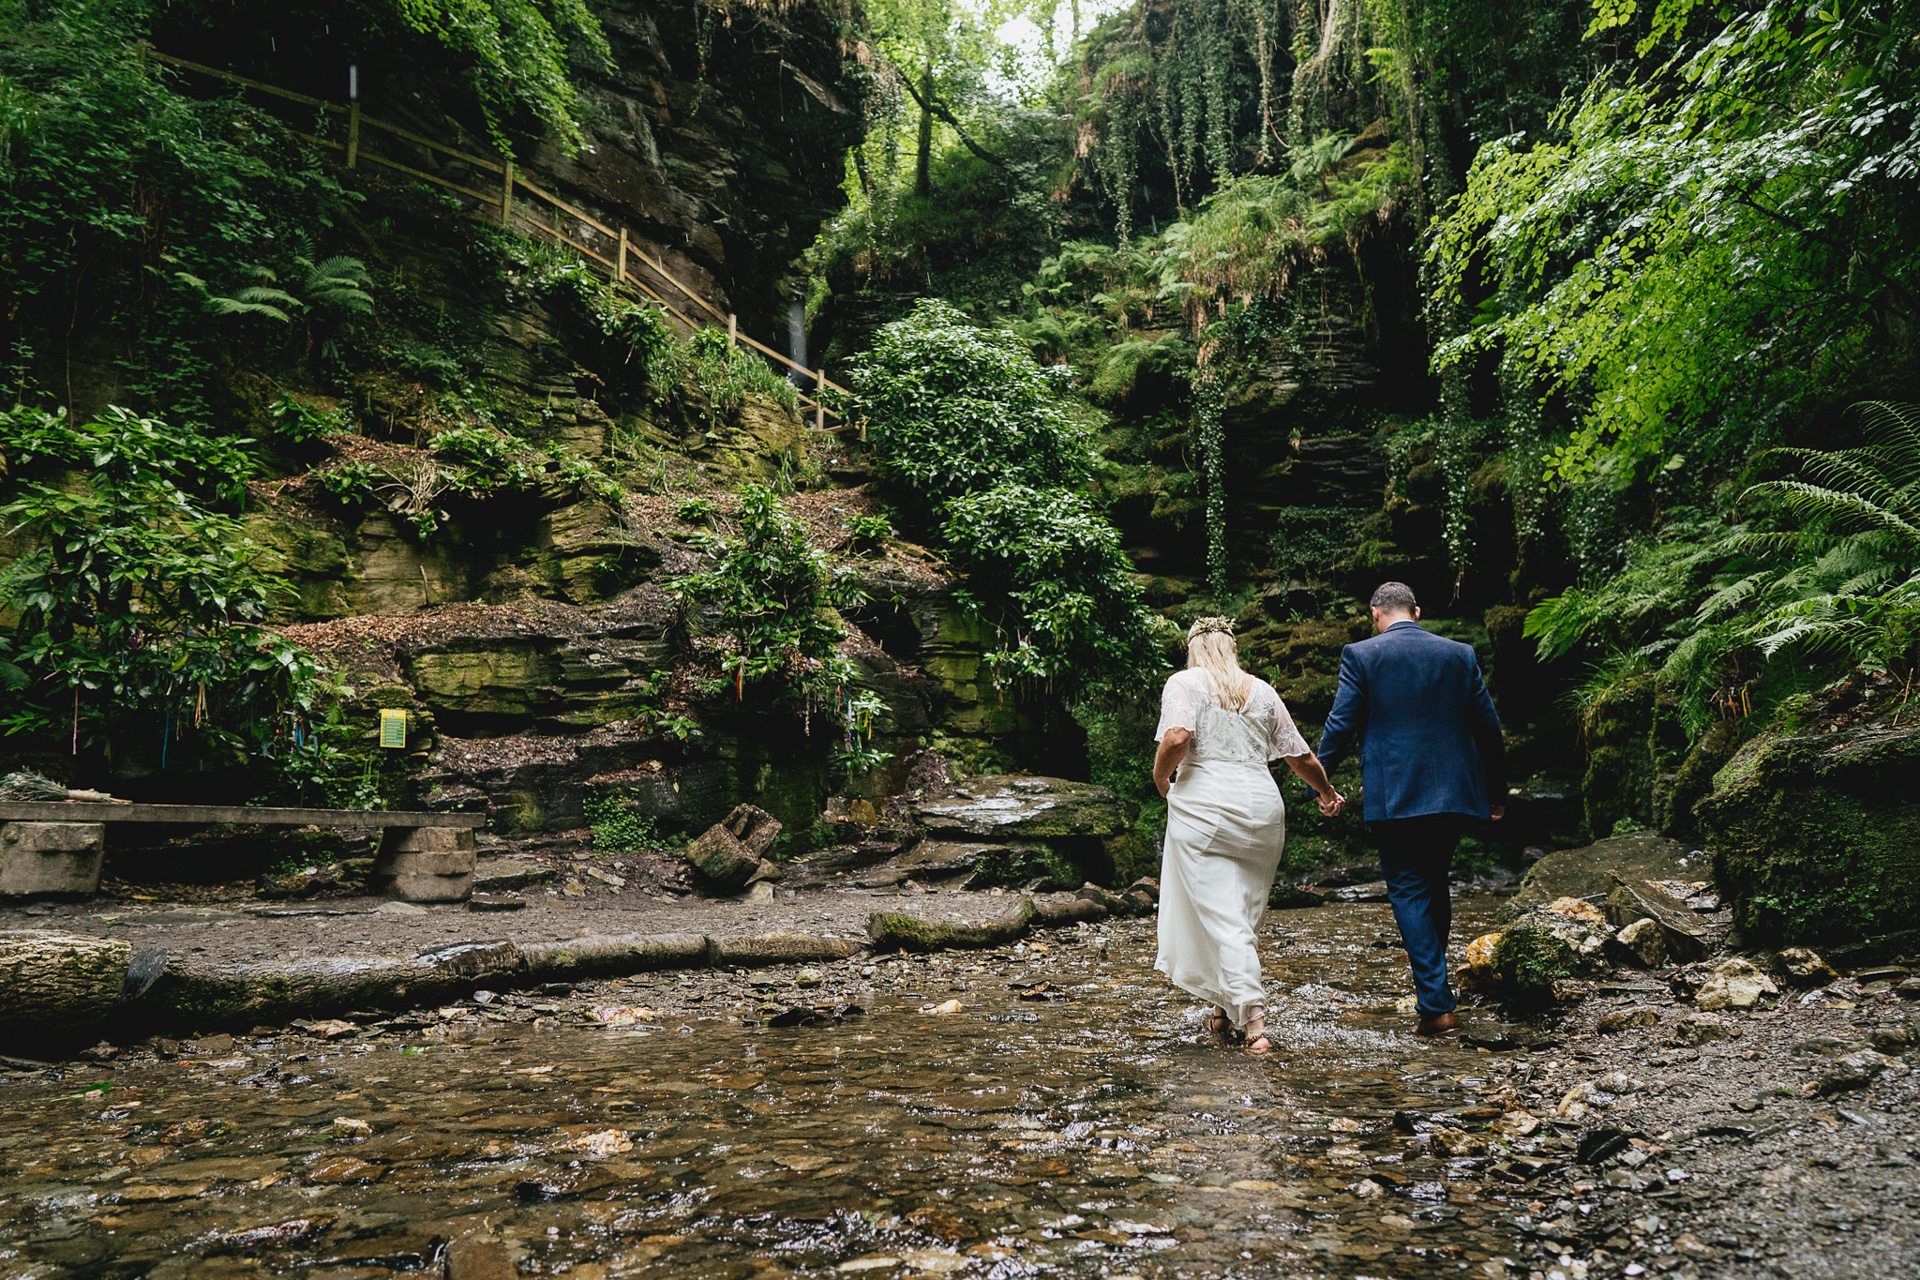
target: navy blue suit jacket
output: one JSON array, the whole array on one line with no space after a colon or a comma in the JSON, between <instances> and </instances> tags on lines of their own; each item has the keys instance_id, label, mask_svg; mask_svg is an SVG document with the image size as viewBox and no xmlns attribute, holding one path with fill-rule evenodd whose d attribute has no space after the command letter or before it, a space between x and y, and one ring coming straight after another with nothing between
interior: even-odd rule
<instances>
[{"instance_id":1,"label":"navy blue suit jacket","mask_svg":"<svg viewBox=\"0 0 1920 1280\"><path fill-rule=\"evenodd\" d=\"M1364 817L1370 822L1434 814L1464 814L1488 819L1490 803L1505 804L1506 782L1504 743L1497 714L1471 646L1432 634L1407 619L1343 650L1337 695L1317 752L1329 775L1344 753L1357 749L1362 764Z\"/></svg>"}]
</instances>

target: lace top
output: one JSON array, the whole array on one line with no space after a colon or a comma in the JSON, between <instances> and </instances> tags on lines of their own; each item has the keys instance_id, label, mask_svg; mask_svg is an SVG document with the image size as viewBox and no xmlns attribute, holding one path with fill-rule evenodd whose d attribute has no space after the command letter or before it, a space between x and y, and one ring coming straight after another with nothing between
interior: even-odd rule
<instances>
[{"instance_id":1,"label":"lace top","mask_svg":"<svg viewBox=\"0 0 1920 1280\"><path fill-rule=\"evenodd\" d=\"M1153 739L1158 743L1170 728L1184 728L1195 734L1188 759L1264 763L1269 760L1310 754L1310 750L1276 691L1266 682L1255 677L1243 711L1223 707L1205 671L1185 668L1169 678L1163 690L1161 717Z\"/></svg>"}]
</instances>

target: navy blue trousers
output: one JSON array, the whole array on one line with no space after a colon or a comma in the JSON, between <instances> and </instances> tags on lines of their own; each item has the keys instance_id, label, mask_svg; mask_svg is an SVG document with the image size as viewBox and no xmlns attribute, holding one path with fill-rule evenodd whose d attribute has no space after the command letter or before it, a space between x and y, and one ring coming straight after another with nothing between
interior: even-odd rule
<instances>
[{"instance_id":1,"label":"navy blue trousers","mask_svg":"<svg viewBox=\"0 0 1920 1280\"><path fill-rule=\"evenodd\" d=\"M1379 851L1391 906L1410 960L1418 1012L1423 1019L1452 1011L1456 1003L1455 993L1448 982L1447 951L1452 919L1449 879L1453 855L1470 819L1460 814L1437 814L1367 823Z\"/></svg>"}]
</instances>

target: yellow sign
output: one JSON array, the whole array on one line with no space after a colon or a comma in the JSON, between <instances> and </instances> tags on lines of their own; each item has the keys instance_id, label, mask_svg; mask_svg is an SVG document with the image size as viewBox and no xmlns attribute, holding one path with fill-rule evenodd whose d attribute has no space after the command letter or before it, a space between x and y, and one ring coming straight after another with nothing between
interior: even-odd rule
<instances>
[{"instance_id":1,"label":"yellow sign","mask_svg":"<svg viewBox=\"0 0 1920 1280\"><path fill-rule=\"evenodd\" d=\"M388 748L405 748L407 744L407 711L398 709L381 709L380 714L380 746Z\"/></svg>"}]
</instances>

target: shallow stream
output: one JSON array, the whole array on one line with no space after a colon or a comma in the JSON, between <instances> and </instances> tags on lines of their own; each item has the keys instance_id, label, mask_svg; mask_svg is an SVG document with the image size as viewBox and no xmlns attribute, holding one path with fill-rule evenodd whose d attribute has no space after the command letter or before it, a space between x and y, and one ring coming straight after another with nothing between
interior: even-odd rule
<instances>
[{"instance_id":1,"label":"shallow stream","mask_svg":"<svg viewBox=\"0 0 1920 1280\"><path fill-rule=\"evenodd\" d=\"M1524 1057L1416 1041L1394 1003L1406 989L1405 963L1381 905L1274 913L1264 931L1277 1051L1257 1060L1201 1034L1197 1008L1151 973L1153 921L1054 933L1020 950L833 966L818 989L775 989L792 975L666 975L598 983L591 992L499 1022L467 1009L376 1021L335 1042L278 1032L238 1038L229 1051L0 1084L0 1277L379 1276L440 1268L446 1240L490 1235L523 1275L595 1277L963 1276L1496 1276L1513 1236L1501 1223L1529 1198L1471 1162L1437 1160L1394 1114L1448 1112L1470 1129L1491 1115L1483 1096L1524 1068ZM853 1009L819 1025L771 1027L767 1010L788 1004ZM632 1027L571 1025L607 1004L640 1009ZM1461 902L1464 937L1492 904Z\"/></svg>"}]
</instances>

